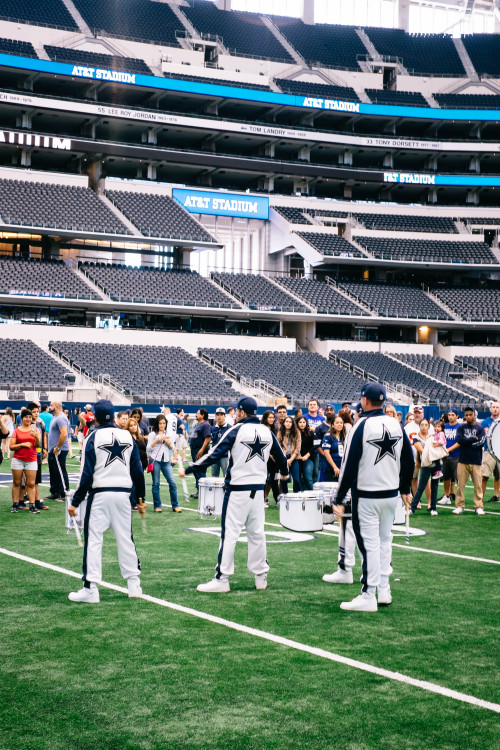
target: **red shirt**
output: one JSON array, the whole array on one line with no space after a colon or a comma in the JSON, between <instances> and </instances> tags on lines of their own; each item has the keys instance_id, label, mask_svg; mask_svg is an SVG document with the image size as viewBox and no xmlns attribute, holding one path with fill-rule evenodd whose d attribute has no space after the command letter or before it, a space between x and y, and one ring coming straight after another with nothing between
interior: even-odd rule
<instances>
[{"instance_id":1,"label":"red shirt","mask_svg":"<svg viewBox=\"0 0 500 750\"><path fill-rule=\"evenodd\" d=\"M13 434L17 444L29 442L31 446L30 448L24 447L17 449L14 454L14 458L22 461L31 462L37 462L37 454L35 444L36 436L31 433L31 431L26 431L16 428Z\"/></svg>"},{"instance_id":2,"label":"red shirt","mask_svg":"<svg viewBox=\"0 0 500 750\"><path fill-rule=\"evenodd\" d=\"M95 419L95 415L91 412L87 412L83 415L83 419L88 423L84 425L83 430L83 436L86 437L89 431L89 423L93 422Z\"/></svg>"}]
</instances>

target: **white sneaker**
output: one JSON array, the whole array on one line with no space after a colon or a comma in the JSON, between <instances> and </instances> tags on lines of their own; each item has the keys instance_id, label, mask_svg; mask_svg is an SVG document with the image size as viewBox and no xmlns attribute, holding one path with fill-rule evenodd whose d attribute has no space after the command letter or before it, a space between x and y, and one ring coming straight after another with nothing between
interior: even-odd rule
<instances>
[{"instance_id":1,"label":"white sneaker","mask_svg":"<svg viewBox=\"0 0 500 750\"><path fill-rule=\"evenodd\" d=\"M378 605L390 605L392 602L392 598L390 586L380 587L379 585L378 590Z\"/></svg>"},{"instance_id":2,"label":"white sneaker","mask_svg":"<svg viewBox=\"0 0 500 750\"><path fill-rule=\"evenodd\" d=\"M265 574L255 575L255 586L257 590L263 590L267 589L267 573L263 573Z\"/></svg>"},{"instance_id":3,"label":"white sneaker","mask_svg":"<svg viewBox=\"0 0 500 750\"><path fill-rule=\"evenodd\" d=\"M376 597L374 595L360 594L351 601L347 602L342 602L339 607L344 610L368 612L376 612L378 609Z\"/></svg>"},{"instance_id":4,"label":"white sneaker","mask_svg":"<svg viewBox=\"0 0 500 750\"><path fill-rule=\"evenodd\" d=\"M479 507L479 508L476 509L475 512L477 515L484 515L485 513L484 509Z\"/></svg>"},{"instance_id":5,"label":"white sneaker","mask_svg":"<svg viewBox=\"0 0 500 750\"><path fill-rule=\"evenodd\" d=\"M430 515L433 516L437 516L438 514L437 510L430 510Z\"/></svg>"},{"instance_id":6,"label":"white sneaker","mask_svg":"<svg viewBox=\"0 0 500 750\"><path fill-rule=\"evenodd\" d=\"M438 502L439 505L451 505L452 501L451 501L450 497L445 495Z\"/></svg>"},{"instance_id":7,"label":"white sneaker","mask_svg":"<svg viewBox=\"0 0 500 750\"><path fill-rule=\"evenodd\" d=\"M331 574L327 574L323 575L322 580L329 583L334 583L353 584L353 577L352 570L344 570L339 568L337 571Z\"/></svg>"},{"instance_id":8,"label":"white sneaker","mask_svg":"<svg viewBox=\"0 0 500 750\"><path fill-rule=\"evenodd\" d=\"M213 578L212 580L206 583L197 585L197 591L208 593L226 593L230 591L230 587L228 579L221 579Z\"/></svg>"},{"instance_id":9,"label":"white sneaker","mask_svg":"<svg viewBox=\"0 0 500 750\"><path fill-rule=\"evenodd\" d=\"M128 578L127 582L128 592L128 598L134 598L138 597L142 595L142 589L140 583L140 579L137 575L132 577Z\"/></svg>"},{"instance_id":10,"label":"white sneaker","mask_svg":"<svg viewBox=\"0 0 500 750\"><path fill-rule=\"evenodd\" d=\"M72 592L68 595L68 599L74 602L95 603L99 603L100 600L98 587L94 585L93 587L89 588L84 587L76 592Z\"/></svg>"},{"instance_id":11,"label":"white sneaker","mask_svg":"<svg viewBox=\"0 0 500 750\"><path fill-rule=\"evenodd\" d=\"M463 513L464 511L465 510L461 507L457 507L451 512L454 514L458 515Z\"/></svg>"}]
</instances>

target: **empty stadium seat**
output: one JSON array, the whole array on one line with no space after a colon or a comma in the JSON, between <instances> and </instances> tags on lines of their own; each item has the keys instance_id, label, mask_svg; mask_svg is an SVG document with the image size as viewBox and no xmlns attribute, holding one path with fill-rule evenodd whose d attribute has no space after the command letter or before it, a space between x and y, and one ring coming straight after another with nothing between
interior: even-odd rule
<instances>
[{"instance_id":1,"label":"empty stadium seat","mask_svg":"<svg viewBox=\"0 0 500 750\"><path fill-rule=\"evenodd\" d=\"M112 381L124 389L133 402L157 402L215 404L228 404L241 395L225 383L225 378L198 358L191 355L179 347L124 345L55 341L50 343L51 350L58 355L67 357L71 365L80 368L92 378L96 380L101 374L109 375Z\"/></svg>"},{"instance_id":2,"label":"empty stadium seat","mask_svg":"<svg viewBox=\"0 0 500 750\"><path fill-rule=\"evenodd\" d=\"M55 46L45 45L45 49L50 58L55 61L78 65L87 65L106 69L130 72L148 75L152 75L152 72L144 61L136 58L122 57L76 49L71 49Z\"/></svg>"},{"instance_id":3,"label":"empty stadium seat","mask_svg":"<svg viewBox=\"0 0 500 750\"><path fill-rule=\"evenodd\" d=\"M359 98L353 88L349 87L344 87L331 84L320 83L290 79L275 79L275 82L284 93L300 96L317 96L332 99L354 101L359 101Z\"/></svg>"},{"instance_id":4,"label":"empty stadium seat","mask_svg":"<svg viewBox=\"0 0 500 750\"><path fill-rule=\"evenodd\" d=\"M367 50L356 32L356 28L340 25L318 24L312 25L304 23L298 19L287 17L272 16L272 21L308 64L321 64L331 67L360 71L358 58L366 58Z\"/></svg>"},{"instance_id":5,"label":"empty stadium seat","mask_svg":"<svg viewBox=\"0 0 500 750\"><path fill-rule=\"evenodd\" d=\"M433 240L393 239L356 236L352 238L361 245L372 255L377 258L399 260L448 263L491 264L497 264L498 262L488 245L483 242L464 241L466 242Z\"/></svg>"},{"instance_id":6,"label":"empty stadium seat","mask_svg":"<svg viewBox=\"0 0 500 750\"><path fill-rule=\"evenodd\" d=\"M461 318L465 320L474 320L479 321L483 320L492 321L496 321L500 320L500 289L496 288L483 288L479 287L475 288L468 287L462 288L451 288L447 289L440 286L434 286L430 288L434 294Z\"/></svg>"},{"instance_id":7,"label":"empty stadium seat","mask_svg":"<svg viewBox=\"0 0 500 750\"><path fill-rule=\"evenodd\" d=\"M119 5L113 0L101 0L97 3L93 0L74 0L76 6L91 30L114 37L141 40L176 47L180 47L176 35L177 30L184 31L182 24L167 3L159 2L150 2L150 0L120 0Z\"/></svg>"},{"instance_id":8,"label":"empty stadium seat","mask_svg":"<svg viewBox=\"0 0 500 750\"><path fill-rule=\"evenodd\" d=\"M216 286L195 272L188 270L168 270L153 268L133 268L123 265L89 262L80 264L80 269L112 299L140 302L152 302L157 304L231 308L238 309L240 306Z\"/></svg>"},{"instance_id":9,"label":"empty stadium seat","mask_svg":"<svg viewBox=\"0 0 500 750\"><path fill-rule=\"evenodd\" d=\"M28 42L9 39L7 38L0 38L0 53L16 55L24 57L38 58L36 52L32 44Z\"/></svg>"},{"instance_id":10,"label":"empty stadium seat","mask_svg":"<svg viewBox=\"0 0 500 750\"><path fill-rule=\"evenodd\" d=\"M79 32L78 27L62 0L47 0L43 3L38 0L0 0L0 18L12 21L16 21L66 29L73 32Z\"/></svg>"},{"instance_id":11,"label":"empty stadium seat","mask_svg":"<svg viewBox=\"0 0 500 750\"><path fill-rule=\"evenodd\" d=\"M373 230L435 233L458 234L458 229L453 219L449 217L441 217L406 215L400 215L388 213L384 214L375 214L355 213L354 215L358 222L362 224L365 228Z\"/></svg>"},{"instance_id":12,"label":"empty stadium seat","mask_svg":"<svg viewBox=\"0 0 500 750\"><path fill-rule=\"evenodd\" d=\"M399 57L410 74L444 76L442 75L465 76L465 71L451 36L436 34L410 34L400 29L393 29L374 27L366 27L365 31L379 54L394 57Z\"/></svg>"},{"instance_id":13,"label":"empty stadium seat","mask_svg":"<svg viewBox=\"0 0 500 750\"><path fill-rule=\"evenodd\" d=\"M0 257L0 294L12 294L62 297L84 299L101 299L97 294L75 273L61 260L43 261L34 258L26 259L13 259L5 257Z\"/></svg>"},{"instance_id":14,"label":"empty stadium seat","mask_svg":"<svg viewBox=\"0 0 500 750\"><path fill-rule=\"evenodd\" d=\"M57 184L16 180L0 179L0 215L2 223L6 225L19 225L27 227L43 227L77 231L119 234L131 234L131 232L99 198L93 191L88 188Z\"/></svg>"},{"instance_id":15,"label":"empty stadium seat","mask_svg":"<svg viewBox=\"0 0 500 750\"><path fill-rule=\"evenodd\" d=\"M134 223L145 236L158 237L169 239L183 239L192 241L215 242L214 238L171 197L164 195L125 191L107 190L106 195L119 209L124 215Z\"/></svg>"},{"instance_id":16,"label":"empty stadium seat","mask_svg":"<svg viewBox=\"0 0 500 750\"><path fill-rule=\"evenodd\" d=\"M283 277L276 277L275 281L301 299L307 304L316 309L319 314L369 316L368 312L355 303L351 301L339 292L335 287L315 279Z\"/></svg>"},{"instance_id":17,"label":"empty stadium seat","mask_svg":"<svg viewBox=\"0 0 500 750\"><path fill-rule=\"evenodd\" d=\"M320 253L325 256L354 257L364 257L363 253L342 237L338 235L333 234L309 232L298 232L297 235Z\"/></svg>"},{"instance_id":18,"label":"empty stadium seat","mask_svg":"<svg viewBox=\"0 0 500 750\"><path fill-rule=\"evenodd\" d=\"M429 105L424 96L419 92L399 91L372 89L365 89L372 103L393 106L409 106L428 107Z\"/></svg>"},{"instance_id":19,"label":"empty stadium seat","mask_svg":"<svg viewBox=\"0 0 500 750\"><path fill-rule=\"evenodd\" d=\"M55 390L60 391L65 388L64 377L67 372L66 368L57 362L32 341L23 339L2 339L2 356L0 360L0 380L3 386L9 386L5 390L19 391L23 389L28 390ZM18 397L9 395L9 399Z\"/></svg>"},{"instance_id":20,"label":"empty stadium seat","mask_svg":"<svg viewBox=\"0 0 500 750\"><path fill-rule=\"evenodd\" d=\"M232 294L243 301L245 305L252 309L267 310L281 310L285 312L311 312L308 308L279 288L266 278L262 276L240 273L238 274L215 272L211 274L213 279Z\"/></svg>"},{"instance_id":21,"label":"empty stadium seat","mask_svg":"<svg viewBox=\"0 0 500 750\"><path fill-rule=\"evenodd\" d=\"M433 301L420 289L408 286L348 281L338 281L339 288L343 290L378 314L383 316L397 318L421 318L441 320L448 320L453 319L443 309Z\"/></svg>"},{"instance_id":22,"label":"empty stadium seat","mask_svg":"<svg viewBox=\"0 0 500 750\"><path fill-rule=\"evenodd\" d=\"M497 34L490 34L482 33L475 35L463 35L462 40L468 54L479 76L487 75L499 77L500 73L500 40Z\"/></svg>"}]
</instances>

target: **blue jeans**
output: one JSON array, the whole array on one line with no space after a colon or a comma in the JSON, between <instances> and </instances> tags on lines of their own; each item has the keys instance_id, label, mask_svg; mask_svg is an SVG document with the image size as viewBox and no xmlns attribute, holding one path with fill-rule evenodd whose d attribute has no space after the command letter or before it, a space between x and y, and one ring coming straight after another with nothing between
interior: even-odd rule
<instances>
[{"instance_id":1,"label":"blue jeans","mask_svg":"<svg viewBox=\"0 0 500 750\"><path fill-rule=\"evenodd\" d=\"M167 481L169 486L171 504L173 508L178 507L177 490L172 466L169 461L161 460L163 461L154 461L152 476L152 491L154 508L161 508L160 489L160 478L161 472Z\"/></svg>"},{"instance_id":2,"label":"blue jeans","mask_svg":"<svg viewBox=\"0 0 500 750\"><path fill-rule=\"evenodd\" d=\"M320 456L318 452L317 453L317 449L312 456L313 466L313 481L314 483L318 482L319 473L320 465Z\"/></svg>"},{"instance_id":3,"label":"blue jeans","mask_svg":"<svg viewBox=\"0 0 500 750\"><path fill-rule=\"evenodd\" d=\"M296 459L291 464L289 468L289 475L292 479L293 483L293 493L300 492L302 489L300 481L300 476L298 462ZM288 494L288 481L280 480L281 489L282 494Z\"/></svg>"},{"instance_id":4,"label":"blue jeans","mask_svg":"<svg viewBox=\"0 0 500 750\"><path fill-rule=\"evenodd\" d=\"M313 472L314 464L313 459L309 458L305 461L298 461L299 466L300 480L302 486L302 490L313 490Z\"/></svg>"},{"instance_id":5,"label":"blue jeans","mask_svg":"<svg viewBox=\"0 0 500 750\"><path fill-rule=\"evenodd\" d=\"M228 462L228 457L223 457L216 463L212 465L212 477L219 477L221 471L224 478L227 470Z\"/></svg>"},{"instance_id":6,"label":"blue jeans","mask_svg":"<svg viewBox=\"0 0 500 750\"><path fill-rule=\"evenodd\" d=\"M418 487L411 503L411 509L415 511L429 480L437 470L437 467L421 467L419 477ZM439 479L431 479L431 510L436 510Z\"/></svg>"}]
</instances>

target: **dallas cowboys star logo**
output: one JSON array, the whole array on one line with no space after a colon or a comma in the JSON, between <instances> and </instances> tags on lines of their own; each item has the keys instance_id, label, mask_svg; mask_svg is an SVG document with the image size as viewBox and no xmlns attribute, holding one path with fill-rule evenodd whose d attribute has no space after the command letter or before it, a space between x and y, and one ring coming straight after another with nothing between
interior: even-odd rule
<instances>
[{"instance_id":1,"label":"dallas cowboys star logo","mask_svg":"<svg viewBox=\"0 0 500 750\"><path fill-rule=\"evenodd\" d=\"M389 456L396 461L395 447L402 438L402 436L392 437L385 424L383 426L383 433L382 437L376 440L367 440L367 442L377 448L378 452L377 456L375 460L375 465L381 461L385 456Z\"/></svg>"},{"instance_id":2,"label":"dallas cowboys star logo","mask_svg":"<svg viewBox=\"0 0 500 750\"><path fill-rule=\"evenodd\" d=\"M251 460L254 456L258 456L265 463L265 458L263 454L264 448L271 444L261 440L260 436L256 433L253 441L243 441L241 442L249 448L249 453L245 461L245 463Z\"/></svg>"},{"instance_id":3,"label":"dallas cowboys star logo","mask_svg":"<svg viewBox=\"0 0 500 750\"><path fill-rule=\"evenodd\" d=\"M108 452L104 469L116 460L118 460L125 465L126 465L124 454L127 450L131 449L132 445L128 443L121 443L115 434L113 436L113 440L111 443L98 446L99 449Z\"/></svg>"}]
</instances>

